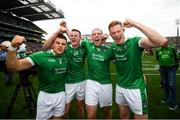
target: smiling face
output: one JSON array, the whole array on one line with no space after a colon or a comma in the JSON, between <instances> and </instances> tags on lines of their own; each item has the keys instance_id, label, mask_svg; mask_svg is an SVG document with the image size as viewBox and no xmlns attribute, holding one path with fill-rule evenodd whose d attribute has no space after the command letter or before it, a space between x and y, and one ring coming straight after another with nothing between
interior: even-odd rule
<instances>
[{"instance_id":1,"label":"smiling face","mask_svg":"<svg viewBox=\"0 0 180 120\"><path fill-rule=\"evenodd\" d=\"M124 30L121 23L118 21L114 21L109 24L109 29L110 35L113 39L115 43L120 44L122 44L124 42L125 38L124 34Z\"/></svg>"},{"instance_id":2,"label":"smiling face","mask_svg":"<svg viewBox=\"0 0 180 120\"><path fill-rule=\"evenodd\" d=\"M102 40L103 34L101 30L97 28L93 30L91 36L91 38L93 42L95 45L96 46L100 46L102 44Z\"/></svg>"},{"instance_id":3,"label":"smiling face","mask_svg":"<svg viewBox=\"0 0 180 120\"><path fill-rule=\"evenodd\" d=\"M54 53L58 54L58 55L63 53L67 45L67 40L65 38L61 37L57 37L54 42L53 45L53 49Z\"/></svg>"},{"instance_id":4,"label":"smiling face","mask_svg":"<svg viewBox=\"0 0 180 120\"><path fill-rule=\"evenodd\" d=\"M77 30L73 29L70 34L71 45L75 48L77 48L79 46L81 38L81 34L79 30Z\"/></svg>"}]
</instances>

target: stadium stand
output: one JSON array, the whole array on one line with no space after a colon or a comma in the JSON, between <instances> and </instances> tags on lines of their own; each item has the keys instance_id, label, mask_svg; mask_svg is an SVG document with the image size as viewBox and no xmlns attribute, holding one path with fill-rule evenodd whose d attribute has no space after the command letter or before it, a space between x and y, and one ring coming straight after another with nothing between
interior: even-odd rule
<instances>
[{"instance_id":1,"label":"stadium stand","mask_svg":"<svg viewBox=\"0 0 180 120\"><path fill-rule=\"evenodd\" d=\"M55 5L51 2L48 0L1 0L0 3L0 9L4 10L5 11L10 12L16 15L27 19L31 21L43 20L52 19L64 18L64 14L60 9L56 9Z\"/></svg>"},{"instance_id":2,"label":"stadium stand","mask_svg":"<svg viewBox=\"0 0 180 120\"><path fill-rule=\"evenodd\" d=\"M1 0L0 3L0 43L6 40L12 40L12 39L16 34L25 36L28 43L29 44L31 44L29 42L32 42L32 44L37 44L42 42L40 41L43 41L44 34L48 34L46 32L33 23L33 21L41 20L56 19L60 18L64 18L64 14L61 10L57 10L54 4L53 4L48 0ZM34 45L27 45L29 46L33 46ZM35 51L34 47L33 50L34 51Z\"/></svg>"},{"instance_id":3,"label":"stadium stand","mask_svg":"<svg viewBox=\"0 0 180 120\"><path fill-rule=\"evenodd\" d=\"M13 15L9 13L2 11L0 11L0 39L4 41L5 40L11 40L14 36L15 35L17 34L25 36L27 40L42 40L43 34L47 33L46 32L31 22L21 18Z\"/></svg>"}]
</instances>

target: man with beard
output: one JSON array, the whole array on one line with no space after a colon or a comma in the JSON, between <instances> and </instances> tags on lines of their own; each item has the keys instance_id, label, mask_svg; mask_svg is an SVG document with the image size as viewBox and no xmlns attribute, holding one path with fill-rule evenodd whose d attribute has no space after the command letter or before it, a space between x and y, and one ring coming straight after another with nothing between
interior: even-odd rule
<instances>
[{"instance_id":1,"label":"man with beard","mask_svg":"<svg viewBox=\"0 0 180 120\"><path fill-rule=\"evenodd\" d=\"M87 114L87 118L90 119L95 119L96 117L98 104L103 109L104 113L106 119L111 119L112 117L112 112L111 108L112 104L112 83L110 73L110 63L112 56L112 52L110 47L104 44L104 39L107 39L108 36L105 34L103 34L102 30L98 28L92 29L91 40L83 40L81 44L82 46L86 48L87 52L88 75L88 78L86 84L86 95L85 99Z\"/></svg>"}]
</instances>

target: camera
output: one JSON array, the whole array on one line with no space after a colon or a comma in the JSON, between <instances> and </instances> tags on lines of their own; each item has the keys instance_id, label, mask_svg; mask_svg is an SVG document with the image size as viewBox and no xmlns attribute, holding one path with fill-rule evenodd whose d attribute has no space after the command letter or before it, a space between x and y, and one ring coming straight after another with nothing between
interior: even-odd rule
<instances>
[{"instance_id":1,"label":"camera","mask_svg":"<svg viewBox=\"0 0 180 120\"><path fill-rule=\"evenodd\" d=\"M32 75L33 76L37 76L37 71L36 66L35 66L31 68L26 70L19 71L19 79L22 80L29 80L29 76Z\"/></svg>"}]
</instances>

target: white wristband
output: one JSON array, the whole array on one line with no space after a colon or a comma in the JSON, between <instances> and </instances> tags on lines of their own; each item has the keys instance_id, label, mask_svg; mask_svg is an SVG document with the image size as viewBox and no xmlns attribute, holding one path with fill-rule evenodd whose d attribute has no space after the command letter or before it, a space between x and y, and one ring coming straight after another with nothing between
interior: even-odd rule
<instances>
[{"instance_id":1,"label":"white wristband","mask_svg":"<svg viewBox=\"0 0 180 120\"><path fill-rule=\"evenodd\" d=\"M12 51L16 51L17 49L18 48L14 47L10 44L8 48L8 50Z\"/></svg>"}]
</instances>

